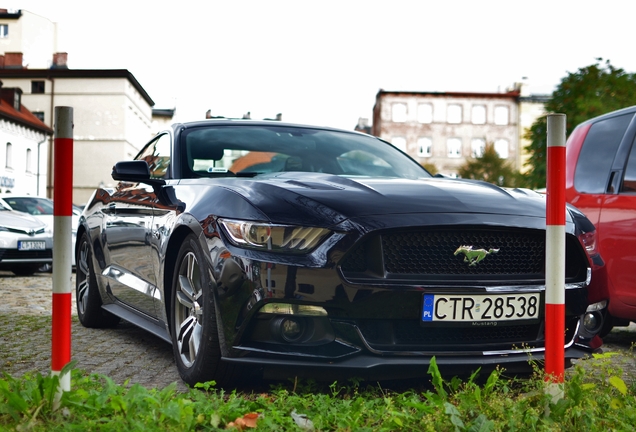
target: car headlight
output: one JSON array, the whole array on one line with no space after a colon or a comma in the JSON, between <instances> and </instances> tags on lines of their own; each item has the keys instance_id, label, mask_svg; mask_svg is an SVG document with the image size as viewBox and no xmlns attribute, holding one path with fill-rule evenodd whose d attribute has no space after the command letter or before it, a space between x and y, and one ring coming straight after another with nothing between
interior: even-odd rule
<instances>
[{"instance_id":1,"label":"car headlight","mask_svg":"<svg viewBox=\"0 0 636 432\"><path fill-rule=\"evenodd\" d=\"M283 252L305 253L311 251L324 239L329 235L330 231L324 228L287 225L280 225L261 222L224 219L219 219L218 221L224 229L233 244L240 247L244 247L262 249Z\"/></svg>"}]
</instances>

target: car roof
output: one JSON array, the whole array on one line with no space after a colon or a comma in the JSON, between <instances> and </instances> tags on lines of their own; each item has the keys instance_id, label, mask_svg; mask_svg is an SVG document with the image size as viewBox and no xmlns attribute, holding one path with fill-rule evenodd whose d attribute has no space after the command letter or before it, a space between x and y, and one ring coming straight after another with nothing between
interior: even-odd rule
<instances>
[{"instance_id":1,"label":"car roof","mask_svg":"<svg viewBox=\"0 0 636 432\"><path fill-rule=\"evenodd\" d=\"M277 121L271 120L262 120L240 119L223 118L221 119L212 119L198 120L173 124L172 127L174 131L183 129L210 126L252 126L287 127L311 129L349 133L369 136L374 137L371 135L365 134L361 132L325 126L312 125Z\"/></svg>"},{"instance_id":2,"label":"car roof","mask_svg":"<svg viewBox=\"0 0 636 432\"><path fill-rule=\"evenodd\" d=\"M623 115L628 114L632 114L636 112L636 105L634 106L628 107L617 110L597 116L587 120L577 125L577 127L580 126L585 125L609 118Z\"/></svg>"}]
</instances>

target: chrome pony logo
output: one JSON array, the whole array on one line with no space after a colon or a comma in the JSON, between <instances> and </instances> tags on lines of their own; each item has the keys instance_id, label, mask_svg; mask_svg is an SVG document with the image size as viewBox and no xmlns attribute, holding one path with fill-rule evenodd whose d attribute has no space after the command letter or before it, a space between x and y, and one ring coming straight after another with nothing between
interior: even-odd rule
<instances>
[{"instance_id":1,"label":"chrome pony logo","mask_svg":"<svg viewBox=\"0 0 636 432\"><path fill-rule=\"evenodd\" d=\"M470 263L469 266L475 266L489 255L499 252L499 248L486 250L484 249L479 249L473 250L473 246L461 245L454 253L455 257L459 254L464 254L464 262Z\"/></svg>"}]
</instances>

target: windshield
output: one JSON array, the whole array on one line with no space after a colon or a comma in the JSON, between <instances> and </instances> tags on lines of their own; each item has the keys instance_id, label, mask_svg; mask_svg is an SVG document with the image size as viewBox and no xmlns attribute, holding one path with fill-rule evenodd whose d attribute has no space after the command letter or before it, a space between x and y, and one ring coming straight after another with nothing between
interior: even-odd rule
<instances>
[{"instance_id":1,"label":"windshield","mask_svg":"<svg viewBox=\"0 0 636 432\"><path fill-rule=\"evenodd\" d=\"M420 178L431 177L419 164L391 145L377 138L360 134L319 129L287 126L251 125L212 125L185 131L181 146L185 163L184 175L192 177L209 177L229 174L249 176L259 174L286 171L296 171L317 172L348 176Z\"/></svg>"},{"instance_id":2,"label":"windshield","mask_svg":"<svg viewBox=\"0 0 636 432\"><path fill-rule=\"evenodd\" d=\"M31 197L4 197L4 201L14 210L35 215L53 215L53 202L43 198Z\"/></svg>"}]
</instances>

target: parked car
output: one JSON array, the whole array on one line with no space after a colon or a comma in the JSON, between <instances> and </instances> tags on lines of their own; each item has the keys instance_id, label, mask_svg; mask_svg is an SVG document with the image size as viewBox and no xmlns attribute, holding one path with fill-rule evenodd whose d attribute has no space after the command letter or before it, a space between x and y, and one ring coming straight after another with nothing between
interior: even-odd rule
<instances>
[{"instance_id":1,"label":"parked car","mask_svg":"<svg viewBox=\"0 0 636 432\"><path fill-rule=\"evenodd\" d=\"M133 161L118 162L111 173L117 188L96 190L84 209L78 229L76 287L79 321L86 327L112 326L123 318L172 344L179 373L187 384L211 380L229 386L245 372L256 372L268 378L289 376L387 378L423 377L433 356L442 370L460 374L481 367L485 370L501 365L509 371L529 371L528 358L544 359L545 248L545 197L528 190L505 190L484 182L431 177L419 164L384 140L355 132L274 122L210 120L175 125L147 143ZM587 354L598 329L590 323L586 293L594 258L594 226L572 206L567 209L565 350L567 361Z\"/></svg>"},{"instance_id":2,"label":"parked car","mask_svg":"<svg viewBox=\"0 0 636 432\"><path fill-rule=\"evenodd\" d=\"M7 194L0 194L0 204L11 209L29 214L43 221L49 228L53 233L54 221L54 205L52 200L48 198L27 195ZM72 212L72 247L74 251L75 245L77 228L81 211L79 208L74 206ZM72 266L75 266L75 257L72 253Z\"/></svg>"},{"instance_id":3,"label":"parked car","mask_svg":"<svg viewBox=\"0 0 636 432\"><path fill-rule=\"evenodd\" d=\"M591 290L595 301L608 300L608 314L603 333L607 333L614 326L628 325L630 321L636 321L636 149L634 145L636 134L636 105L591 119L577 126L569 137L566 144L566 200L582 210L596 227L600 254L605 262L605 282L596 290Z\"/></svg>"},{"instance_id":4,"label":"parked car","mask_svg":"<svg viewBox=\"0 0 636 432\"><path fill-rule=\"evenodd\" d=\"M43 266L52 264L52 235L45 223L29 215L0 206L0 270L8 270L19 276L25 276L32 275Z\"/></svg>"}]
</instances>

